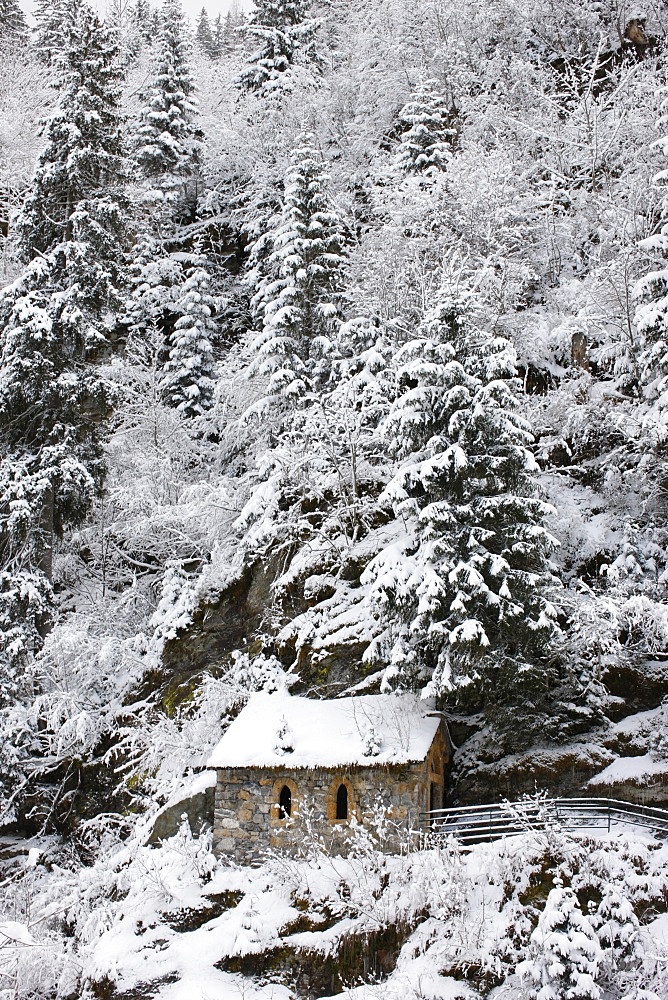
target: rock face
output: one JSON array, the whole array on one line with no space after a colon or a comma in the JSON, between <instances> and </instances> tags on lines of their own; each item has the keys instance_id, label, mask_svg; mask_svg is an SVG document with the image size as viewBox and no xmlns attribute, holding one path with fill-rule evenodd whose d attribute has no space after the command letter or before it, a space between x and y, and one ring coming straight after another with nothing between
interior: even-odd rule
<instances>
[{"instance_id":1,"label":"rock face","mask_svg":"<svg viewBox=\"0 0 668 1000\"><path fill-rule=\"evenodd\" d=\"M238 579L223 591L214 603L201 605L193 615L193 623L174 639L166 643L163 653L163 665L173 675L184 676L214 666L234 649L243 647L258 627L271 605L271 586L278 569L271 564L264 568L259 562L245 570Z\"/></svg>"},{"instance_id":2,"label":"rock face","mask_svg":"<svg viewBox=\"0 0 668 1000\"><path fill-rule=\"evenodd\" d=\"M668 661L660 659L648 659L642 665L620 664L608 668L604 673L602 680L611 695L620 699L620 711L616 714L610 713L613 718L620 718L648 709L652 709L661 704L668 691Z\"/></svg>"},{"instance_id":3,"label":"rock face","mask_svg":"<svg viewBox=\"0 0 668 1000\"><path fill-rule=\"evenodd\" d=\"M335 995L348 995L350 982L367 982L382 983L394 969L402 946L410 935L413 925L399 924L367 931L361 935L348 934L327 952L300 946L288 939L286 944L250 954L223 959L217 966L224 971L240 974L246 977L283 983L297 999L308 1000ZM319 931L323 926L304 919L305 929Z\"/></svg>"},{"instance_id":4,"label":"rock face","mask_svg":"<svg viewBox=\"0 0 668 1000\"><path fill-rule=\"evenodd\" d=\"M615 756L610 750L588 743L578 743L559 748L535 748L488 763L481 763L474 769L470 769L454 783L455 799L452 804L472 805L499 801L503 799L515 800L526 794L532 794L538 789L544 789L556 797L566 797L579 794L592 794L581 790L587 781L613 761Z\"/></svg>"},{"instance_id":5,"label":"rock face","mask_svg":"<svg viewBox=\"0 0 668 1000\"><path fill-rule=\"evenodd\" d=\"M306 837L315 835L338 853L346 853L352 818L362 826L373 819L379 801L386 807L389 831L385 850L397 851L411 832L419 830L423 812L443 805L444 767L448 757L448 745L442 725L424 762L404 765L355 766L344 769L330 768L219 768L215 794L214 831L214 850L244 864L257 859L269 848L280 848L290 852L302 846Z\"/></svg>"},{"instance_id":6,"label":"rock face","mask_svg":"<svg viewBox=\"0 0 668 1000\"><path fill-rule=\"evenodd\" d=\"M636 756L620 757L589 781L586 787L589 794L600 795L635 803L665 807L668 802L668 760L654 758L650 753Z\"/></svg>"},{"instance_id":7,"label":"rock face","mask_svg":"<svg viewBox=\"0 0 668 1000\"><path fill-rule=\"evenodd\" d=\"M176 798L163 807L154 819L147 843L154 845L175 835L178 831L185 815L194 834L198 834L203 828L212 828L214 812L214 798L215 772L204 772L195 779L190 788L185 790L182 796Z\"/></svg>"}]
</instances>

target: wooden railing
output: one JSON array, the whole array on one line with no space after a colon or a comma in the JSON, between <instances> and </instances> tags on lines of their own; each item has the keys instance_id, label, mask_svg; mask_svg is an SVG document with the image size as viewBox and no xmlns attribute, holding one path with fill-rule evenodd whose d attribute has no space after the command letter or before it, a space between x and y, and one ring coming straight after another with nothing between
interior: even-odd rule
<instances>
[{"instance_id":1,"label":"wooden railing","mask_svg":"<svg viewBox=\"0 0 668 1000\"><path fill-rule=\"evenodd\" d=\"M422 828L427 837L451 835L465 845L492 841L534 830L543 830L555 827L568 830L603 829L608 831L627 826L642 827L661 839L668 839L668 810L605 798L531 798L517 802L505 802L496 804L432 810L422 815Z\"/></svg>"}]
</instances>

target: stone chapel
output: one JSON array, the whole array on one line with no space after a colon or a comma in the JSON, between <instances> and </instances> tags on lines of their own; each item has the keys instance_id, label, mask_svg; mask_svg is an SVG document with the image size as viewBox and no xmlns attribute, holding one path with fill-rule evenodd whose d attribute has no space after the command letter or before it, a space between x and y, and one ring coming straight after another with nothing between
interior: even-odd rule
<instances>
[{"instance_id":1,"label":"stone chapel","mask_svg":"<svg viewBox=\"0 0 668 1000\"><path fill-rule=\"evenodd\" d=\"M398 850L410 834L423 828L426 812L443 806L445 768L452 750L443 718L413 695L363 695L320 701L281 692L255 694L228 728L207 764L217 772L213 830L215 850L243 863L259 858L270 847L293 852L303 843L307 825L334 853L345 853L351 824L371 825L382 805L390 832L386 849Z\"/></svg>"}]
</instances>

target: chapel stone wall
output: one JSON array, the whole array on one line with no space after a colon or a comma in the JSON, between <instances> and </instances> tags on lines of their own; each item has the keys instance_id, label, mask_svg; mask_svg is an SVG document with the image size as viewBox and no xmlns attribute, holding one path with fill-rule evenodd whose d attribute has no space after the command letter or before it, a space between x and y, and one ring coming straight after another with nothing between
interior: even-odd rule
<instances>
[{"instance_id":1,"label":"chapel stone wall","mask_svg":"<svg viewBox=\"0 0 668 1000\"><path fill-rule=\"evenodd\" d=\"M425 761L416 764L396 765L363 765L345 768L282 769L238 768L219 769L215 797L213 833L215 852L243 863L261 859L268 849L283 849L293 854L312 840L319 840L327 849L336 853L346 853L354 824L352 818L359 824L374 830L381 805L386 815L386 837L381 849L392 852L401 850L409 841L416 840L423 823L423 815L434 801L434 789L438 789L437 806L441 805L445 763L448 757L445 737L440 729ZM336 818L336 797L340 784L345 784L348 792L348 821L341 821ZM287 785L291 794L291 816L287 820L280 815L279 800L282 787Z\"/></svg>"}]
</instances>

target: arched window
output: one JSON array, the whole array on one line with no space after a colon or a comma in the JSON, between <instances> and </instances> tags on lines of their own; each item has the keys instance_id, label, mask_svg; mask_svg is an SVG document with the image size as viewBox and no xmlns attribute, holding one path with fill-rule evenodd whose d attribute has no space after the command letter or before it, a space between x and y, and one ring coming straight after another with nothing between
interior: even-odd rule
<instances>
[{"instance_id":1,"label":"arched window","mask_svg":"<svg viewBox=\"0 0 668 1000\"><path fill-rule=\"evenodd\" d=\"M348 790L345 784L341 784L337 790L336 799L336 820L348 820Z\"/></svg>"},{"instance_id":2,"label":"arched window","mask_svg":"<svg viewBox=\"0 0 668 1000\"><path fill-rule=\"evenodd\" d=\"M290 788L285 784L281 789L279 797L279 819L286 819L291 816L292 800L292 794Z\"/></svg>"}]
</instances>

